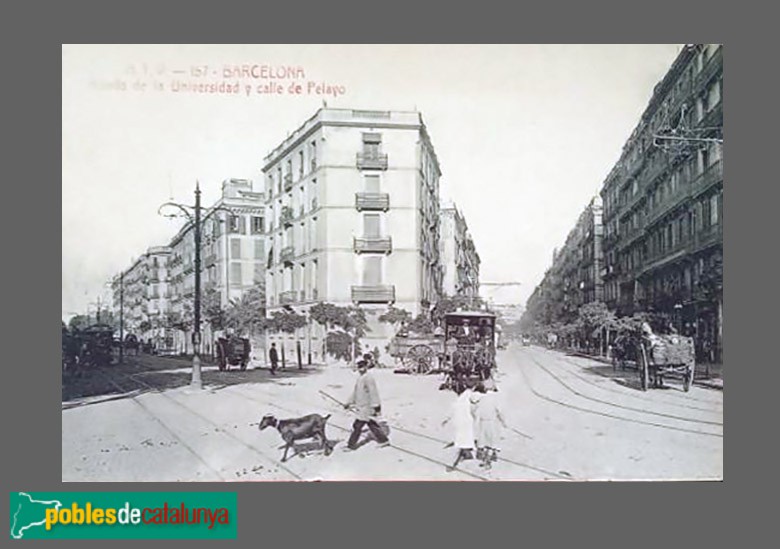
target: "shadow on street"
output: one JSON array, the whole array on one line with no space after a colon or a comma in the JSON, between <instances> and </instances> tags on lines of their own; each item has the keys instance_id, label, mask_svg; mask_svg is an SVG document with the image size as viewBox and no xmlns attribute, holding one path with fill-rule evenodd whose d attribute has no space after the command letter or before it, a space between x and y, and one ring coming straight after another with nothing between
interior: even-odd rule
<instances>
[{"instance_id":1,"label":"shadow on street","mask_svg":"<svg viewBox=\"0 0 780 549\"><path fill-rule=\"evenodd\" d=\"M190 357L161 357L145 355L127 357L123 365L115 364L83 370L77 374L63 375L62 382L62 409L133 397L152 391L161 391L189 386L192 378L192 363ZM319 372L320 366L305 366L301 369L295 366L277 370L275 376L266 368L242 370L235 367L221 372L212 361L207 358L202 361L202 371L201 376L204 389L217 390L230 386L248 383L282 383L291 378L304 377Z\"/></svg>"}]
</instances>

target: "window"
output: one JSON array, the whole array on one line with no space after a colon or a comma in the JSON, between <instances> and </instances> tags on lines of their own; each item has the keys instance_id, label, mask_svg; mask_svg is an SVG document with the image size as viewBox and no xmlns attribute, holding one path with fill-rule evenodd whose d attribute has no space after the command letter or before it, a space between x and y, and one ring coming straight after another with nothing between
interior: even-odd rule
<instances>
[{"instance_id":1,"label":"window","mask_svg":"<svg viewBox=\"0 0 780 549\"><path fill-rule=\"evenodd\" d=\"M241 259L241 243L240 239L235 238L230 240L231 248L230 253L232 258L237 259Z\"/></svg>"},{"instance_id":2,"label":"window","mask_svg":"<svg viewBox=\"0 0 780 549\"><path fill-rule=\"evenodd\" d=\"M299 159L299 178L302 178L304 173L304 154L303 150L300 150L298 155Z\"/></svg>"},{"instance_id":3,"label":"window","mask_svg":"<svg viewBox=\"0 0 780 549\"><path fill-rule=\"evenodd\" d=\"M251 216L251 234L260 234L264 232L264 217L258 216Z\"/></svg>"},{"instance_id":4,"label":"window","mask_svg":"<svg viewBox=\"0 0 780 549\"><path fill-rule=\"evenodd\" d=\"M710 199L710 225L714 225L718 224L719 220L718 201L718 194L713 194Z\"/></svg>"},{"instance_id":5,"label":"window","mask_svg":"<svg viewBox=\"0 0 780 549\"><path fill-rule=\"evenodd\" d=\"M363 285L377 285L381 284L382 276L381 278L382 256L376 255L366 255L363 259Z\"/></svg>"},{"instance_id":6,"label":"window","mask_svg":"<svg viewBox=\"0 0 780 549\"><path fill-rule=\"evenodd\" d=\"M365 185L365 191L368 193L380 193L380 179L378 175L366 175L364 179Z\"/></svg>"},{"instance_id":7,"label":"window","mask_svg":"<svg viewBox=\"0 0 780 549\"><path fill-rule=\"evenodd\" d=\"M263 282L264 278L264 271L263 267L261 263L255 263L254 268L254 281L253 279L254 284L259 284Z\"/></svg>"},{"instance_id":8,"label":"window","mask_svg":"<svg viewBox=\"0 0 780 549\"><path fill-rule=\"evenodd\" d=\"M230 215L229 219L229 223L228 232L233 233L237 233L244 234L244 218L241 216Z\"/></svg>"},{"instance_id":9,"label":"window","mask_svg":"<svg viewBox=\"0 0 780 549\"><path fill-rule=\"evenodd\" d=\"M242 280L241 263L237 262L232 262L230 265L230 284L234 286L242 286Z\"/></svg>"},{"instance_id":10,"label":"window","mask_svg":"<svg viewBox=\"0 0 780 549\"><path fill-rule=\"evenodd\" d=\"M380 237L380 218L379 214L364 214L364 236L369 238L374 237Z\"/></svg>"},{"instance_id":11,"label":"window","mask_svg":"<svg viewBox=\"0 0 780 549\"><path fill-rule=\"evenodd\" d=\"M371 157L375 157L379 155L381 151L381 134L375 133L363 133L363 153L367 156Z\"/></svg>"}]
</instances>

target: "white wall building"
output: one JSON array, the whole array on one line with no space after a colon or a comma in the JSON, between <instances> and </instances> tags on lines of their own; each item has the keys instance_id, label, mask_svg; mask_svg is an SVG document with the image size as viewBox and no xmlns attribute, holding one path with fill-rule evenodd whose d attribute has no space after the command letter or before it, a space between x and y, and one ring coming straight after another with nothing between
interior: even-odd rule
<instances>
[{"instance_id":1,"label":"white wall building","mask_svg":"<svg viewBox=\"0 0 780 549\"><path fill-rule=\"evenodd\" d=\"M263 170L265 181L269 227L266 296L269 314L283 306L304 309L319 301L342 305L357 304L366 309L372 331L365 340L366 346L383 348L391 329L375 320L391 303L416 315L423 307L436 301L441 290L438 242L440 168L422 117L419 112L367 111L323 108L296 130L265 158ZM321 333L316 326L286 339L306 338L316 359L321 358Z\"/></svg>"}]
</instances>

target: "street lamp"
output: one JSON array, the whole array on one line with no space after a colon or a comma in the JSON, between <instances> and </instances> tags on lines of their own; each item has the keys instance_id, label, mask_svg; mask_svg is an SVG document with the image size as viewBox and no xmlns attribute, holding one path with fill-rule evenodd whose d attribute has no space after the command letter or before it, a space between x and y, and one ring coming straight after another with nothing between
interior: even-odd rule
<instances>
[{"instance_id":1,"label":"street lamp","mask_svg":"<svg viewBox=\"0 0 780 549\"><path fill-rule=\"evenodd\" d=\"M195 198L195 203L194 207L173 202L167 202L161 205L157 212L161 214L161 210L166 207L170 206L178 208L194 225L195 256L194 313L193 348L193 366L191 384L191 388L198 390L202 388L200 353L200 344L201 340L200 327L200 301L201 297L200 278L200 264L201 260L200 256L201 234L201 211L199 182L196 181ZM175 215L166 215L166 217L178 217Z\"/></svg>"},{"instance_id":2,"label":"street lamp","mask_svg":"<svg viewBox=\"0 0 780 549\"><path fill-rule=\"evenodd\" d=\"M195 201L195 206L184 205L174 202L167 202L158 207L158 213L168 218L180 217L174 214L162 214L162 209L166 207L177 207L193 225L194 231L195 254L194 263L195 276L194 285L194 322L192 339L193 347L193 366L191 384L191 389L202 389L200 352L201 338L200 326L201 310L201 224L207 217L220 210L233 214L235 213L227 208L219 206L212 208L205 218L201 219L201 205L199 184L196 180ZM226 285L230 282L226 279Z\"/></svg>"}]
</instances>

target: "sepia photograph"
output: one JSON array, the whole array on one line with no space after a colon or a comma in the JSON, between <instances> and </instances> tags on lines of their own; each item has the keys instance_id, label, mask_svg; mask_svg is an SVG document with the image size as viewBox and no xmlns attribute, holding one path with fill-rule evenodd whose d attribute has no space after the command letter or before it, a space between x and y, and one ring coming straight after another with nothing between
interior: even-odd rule
<instances>
[{"instance_id":1,"label":"sepia photograph","mask_svg":"<svg viewBox=\"0 0 780 549\"><path fill-rule=\"evenodd\" d=\"M289 45L65 45L62 49L62 482L537 481L723 481L723 44Z\"/></svg>"}]
</instances>

